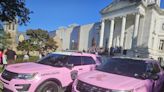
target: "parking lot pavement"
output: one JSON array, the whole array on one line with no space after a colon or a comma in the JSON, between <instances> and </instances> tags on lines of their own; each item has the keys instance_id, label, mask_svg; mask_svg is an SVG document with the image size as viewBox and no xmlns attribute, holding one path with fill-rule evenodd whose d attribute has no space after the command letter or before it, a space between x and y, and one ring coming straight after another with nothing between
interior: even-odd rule
<instances>
[{"instance_id":1,"label":"parking lot pavement","mask_svg":"<svg viewBox=\"0 0 164 92\"><path fill-rule=\"evenodd\" d=\"M3 87L1 81L0 84L0 92L2 92ZM71 87L70 85L69 89L66 89L68 90L64 92L71 92L72 85ZM164 86L163 86L160 92L164 92Z\"/></svg>"}]
</instances>

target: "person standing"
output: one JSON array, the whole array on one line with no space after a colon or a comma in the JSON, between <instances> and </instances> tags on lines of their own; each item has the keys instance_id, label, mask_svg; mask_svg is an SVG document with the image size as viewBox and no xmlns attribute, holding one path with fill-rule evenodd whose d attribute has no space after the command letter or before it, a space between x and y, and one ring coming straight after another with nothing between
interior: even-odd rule
<instances>
[{"instance_id":1,"label":"person standing","mask_svg":"<svg viewBox=\"0 0 164 92\"><path fill-rule=\"evenodd\" d=\"M3 64L3 51L4 50L0 49L0 64Z\"/></svg>"},{"instance_id":2,"label":"person standing","mask_svg":"<svg viewBox=\"0 0 164 92\"><path fill-rule=\"evenodd\" d=\"M29 52L26 52L26 53L23 58L23 61L27 62L28 60L29 62Z\"/></svg>"},{"instance_id":3,"label":"person standing","mask_svg":"<svg viewBox=\"0 0 164 92\"><path fill-rule=\"evenodd\" d=\"M2 48L2 60L3 68L1 69L5 69L5 68L7 64L6 55L4 54L4 50Z\"/></svg>"},{"instance_id":4,"label":"person standing","mask_svg":"<svg viewBox=\"0 0 164 92\"><path fill-rule=\"evenodd\" d=\"M39 59L41 59L45 56L44 55L42 51L39 51Z\"/></svg>"},{"instance_id":5,"label":"person standing","mask_svg":"<svg viewBox=\"0 0 164 92\"><path fill-rule=\"evenodd\" d=\"M14 51L10 48L8 48L5 54L7 58L8 64L14 64L17 56L16 57L16 52Z\"/></svg>"},{"instance_id":6,"label":"person standing","mask_svg":"<svg viewBox=\"0 0 164 92\"><path fill-rule=\"evenodd\" d=\"M4 54L4 50L2 49L0 49L0 64L2 65L2 69L4 69L7 64L6 57Z\"/></svg>"}]
</instances>

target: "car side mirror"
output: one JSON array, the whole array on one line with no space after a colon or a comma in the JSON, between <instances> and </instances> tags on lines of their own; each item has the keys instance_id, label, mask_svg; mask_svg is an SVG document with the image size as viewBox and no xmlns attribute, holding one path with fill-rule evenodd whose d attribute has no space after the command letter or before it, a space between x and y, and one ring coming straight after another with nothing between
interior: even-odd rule
<instances>
[{"instance_id":1,"label":"car side mirror","mask_svg":"<svg viewBox=\"0 0 164 92\"><path fill-rule=\"evenodd\" d=\"M74 64L66 64L66 67L70 69L72 69L74 66Z\"/></svg>"},{"instance_id":2,"label":"car side mirror","mask_svg":"<svg viewBox=\"0 0 164 92\"><path fill-rule=\"evenodd\" d=\"M150 79L157 80L159 79L159 75L155 74L151 74L153 75L150 75Z\"/></svg>"}]
</instances>

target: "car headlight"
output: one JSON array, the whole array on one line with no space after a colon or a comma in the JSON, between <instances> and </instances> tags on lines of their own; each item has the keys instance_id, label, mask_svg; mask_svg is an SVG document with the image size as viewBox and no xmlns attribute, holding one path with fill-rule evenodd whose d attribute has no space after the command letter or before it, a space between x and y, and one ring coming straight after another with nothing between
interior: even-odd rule
<instances>
[{"instance_id":1,"label":"car headlight","mask_svg":"<svg viewBox=\"0 0 164 92\"><path fill-rule=\"evenodd\" d=\"M129 91L125 90L127 91L123 90L113 90L110 92L132 92L134 91Z\"/></svg>"},{"instance_id":2,"label":"car headlight","mask_svg":"<svg viewBox=\"0 0 164 92\"><path fill-rule=\"evenodd\" d=\"M17 79L31 79L35 77L37 73L32 73L34 74L19 74L16 76L14 77Z\"/></svg>"}]
</instances>

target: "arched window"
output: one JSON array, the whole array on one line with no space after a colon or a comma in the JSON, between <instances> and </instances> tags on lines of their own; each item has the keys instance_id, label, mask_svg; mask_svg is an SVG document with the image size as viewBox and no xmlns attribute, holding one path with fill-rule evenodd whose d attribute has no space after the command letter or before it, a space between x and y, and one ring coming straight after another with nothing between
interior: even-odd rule
<instances>
[{"instance_id":1,"label":"arched window","mask_svg":"<svg viewBox=\"0 0 164 92\"><path fill-rule=\"evenodd\" d=\"M160 62L164 60L163 59L162 57L158 57L158 61Z\"/></svg>"},{"instance_id":2,"label":"arched window","mask_svg":"<svg viewBox=\"0 0 164 92\"><path fill-rule=\"evenodd\" d=\"M11 27L11 23L8 24L8 28L10 31Z\"/></svg>"},{"instance_id":3,"label":"arched window","mask_svg":"<svg viewBox=\"0 0 164 92\"><path fill-rule=\"evenodd\" d=\"M12 30L15 30L15 24L12 24Z\"/></svg>"},{"instance_id":4,"label":"arched window","mask_svg":"<svg viewBox=\"0 0 164 92\"><path fill-rule=\"evenodd\" d=\"M162 57L158 57L158 60L161 66L164 67L164 62Z\"/></svg>"},{"instance_id":5,"label":"arched window","mask_svg":"<svg viewBox=\"0 0 164 92\"><path fill-rule=\"evenodd\" d=\"M163 51L164 49L164 40L160 40L159 45L159 50Z\"/></svg>"}]
</instances>

